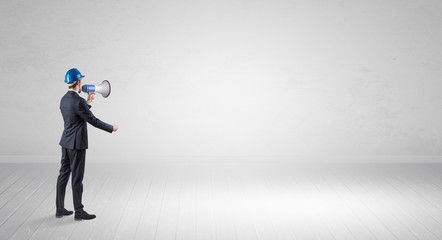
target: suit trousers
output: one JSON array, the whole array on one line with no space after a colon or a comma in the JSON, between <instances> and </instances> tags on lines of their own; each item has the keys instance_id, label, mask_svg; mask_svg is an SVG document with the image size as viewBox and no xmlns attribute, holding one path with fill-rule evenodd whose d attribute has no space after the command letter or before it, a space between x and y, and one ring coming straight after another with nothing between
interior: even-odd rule
<instances>
[{"instance_id":1,"label":"suit trousers","mask_svg":"<svg viewBox=\"0 0 442 240\"><path fill-rule=\"evenodd\" d=\"M82 200L83 186L82 182L84 175L86 149L72 149L62 148L61 166L59 171L59 175L57 180L56 193L56 207L58 211L64 209L64 205L65 195L67 183L70 175L72 172L71 186L72 184L73 201L75 212L82 212L83 210Z\"/></svg>"}]
</instances>

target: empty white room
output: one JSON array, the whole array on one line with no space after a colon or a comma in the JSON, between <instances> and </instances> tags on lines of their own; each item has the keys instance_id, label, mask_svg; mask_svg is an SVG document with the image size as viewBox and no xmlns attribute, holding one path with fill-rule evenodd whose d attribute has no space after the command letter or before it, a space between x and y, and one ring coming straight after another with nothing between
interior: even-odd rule
<instances>
[{"instance_id":1,"label":"empty white room","mask_svg":"<svg viewBox=\"0 0 442 240\"><path fill-rule=\"evenodd\" d=\"M75 1L18 1L0 2L0 127L0 239L158 239L206 240L345 239L442 239L442 2L434 0L255 0Z\"/></svg>"}]
</instances>

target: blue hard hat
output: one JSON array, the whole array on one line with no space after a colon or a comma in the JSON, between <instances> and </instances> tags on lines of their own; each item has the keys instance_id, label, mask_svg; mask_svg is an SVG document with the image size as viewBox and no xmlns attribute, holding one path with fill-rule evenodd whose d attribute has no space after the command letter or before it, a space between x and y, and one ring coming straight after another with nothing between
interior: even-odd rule
<instances>
[{"instance_id":1,"label":"blue hard hat","mask_svg":"<svg viewBox=\"0 0 442 240\"><path fill-rule=\"evenodd\" d=\"M65 83L69 84L72 83L73 83L85 77L85 76L81 74L79 70L75 68L71 68L73 69L68 70L65 76Z\"/></svg>"}]
</instances>

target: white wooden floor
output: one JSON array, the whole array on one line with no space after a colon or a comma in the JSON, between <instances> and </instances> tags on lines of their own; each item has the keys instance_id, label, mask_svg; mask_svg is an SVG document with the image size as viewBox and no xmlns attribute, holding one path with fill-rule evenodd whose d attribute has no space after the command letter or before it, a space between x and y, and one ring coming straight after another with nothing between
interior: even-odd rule
<instances>
[{"instance_id":1,"label":"white wooden floor","mask_svg":"<svg viewBox=\"0 0 442 240\"><path fill-rule=\"evenodd\" d=\"M384 164L346 164L309 167L285 164L274 165L262 164L199 165L173 164L132 165L86 164L83 200L86 210L97 215L96 220L76 222L71 216L60 219L55 218L55 187L59 164L0 164L0 239L199 239L387 239L442 239L442 164ZM72 210L72 196L69 183L66 198L66 207Z\"/></svg>"}]
</instances>

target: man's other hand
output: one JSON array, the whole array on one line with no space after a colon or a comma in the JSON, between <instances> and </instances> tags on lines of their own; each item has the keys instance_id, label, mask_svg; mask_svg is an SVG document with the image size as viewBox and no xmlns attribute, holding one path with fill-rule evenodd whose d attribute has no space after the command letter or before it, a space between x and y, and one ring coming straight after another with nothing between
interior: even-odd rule
<instances>
[{"instance_id":1,"label":"man's other hand","mask_svg":"<svg viewBox=\"0 0 442 240\"><path fill-rule=\"evenodd\" d=\"M88 95L87 101L86 101L88 105L90 105L94 99L95 93L94 92L89 94Z\"/></svg>"},{"instance_id":2,"label":"man's other hand","mask_svg":"<svg viewBox=\"0 0 442 240\"><path fill-rule=\"evenodd\" d=\"M118 130L118 126L117 125L113 125L113 132L116 132Z\"/></svg>"}]
</instances>

